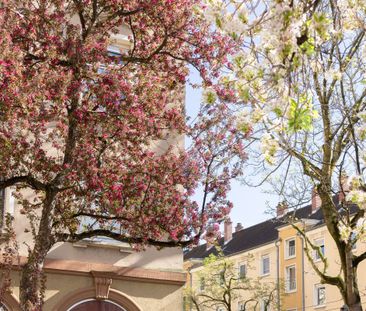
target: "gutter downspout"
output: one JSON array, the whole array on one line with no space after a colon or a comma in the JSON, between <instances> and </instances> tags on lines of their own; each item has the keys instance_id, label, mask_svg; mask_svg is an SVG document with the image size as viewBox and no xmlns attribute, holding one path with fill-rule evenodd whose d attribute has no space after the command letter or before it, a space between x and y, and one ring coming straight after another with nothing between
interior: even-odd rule
<instances>
[{"instance_id":1,"label":"gutter downspout","mask_svg":"<svg viewBox=\"0 0 366 311\"><path fill-rule=\"evenodd\" d=\"M276 282L277 292L277 305L278 311L281 311L280 292L280 271L279 273L280 266L279 249L281 243L281 239L280 238L275 241L275 242L277 258L277 278Z\"/></svg>"},{"instance_id":2,"label":"gutter downspout","mask_svg":"<svg viewBox=\"0 0 366 311\"><path fill-rule=\"evenodd\" d=\"M301 235L300 237L301 238L302 254L302 311L305 311L305 286L304 273L305 275L304 266L304 256L305 258L304 251L304 239Z\"/></svg>"}]
</instances>

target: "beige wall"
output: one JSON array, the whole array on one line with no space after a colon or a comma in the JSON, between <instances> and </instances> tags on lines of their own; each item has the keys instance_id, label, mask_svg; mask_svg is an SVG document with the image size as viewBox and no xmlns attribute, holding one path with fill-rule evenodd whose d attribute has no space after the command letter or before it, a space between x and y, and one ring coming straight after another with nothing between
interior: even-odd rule
<instances>
[{"instance_id":1,"label":"beige wall","mask_svg":"<svg viewBox=\"0 0 366 311\"><path fill-rule=\"evenodd\" d=\"M181 285L166 284L149 282L142 282L126 280L113 279L110 289L125 299L128 299L142 311L177 311L182 309L182 289ZM42 311L65 311L67 310L59 305L68 305L69 297L81 292L85 289L94 289L94 283L93 277L89 276L47 273L47 288L45 296L45 303ZM17 298L19 294L19 274L14 272L12 278L14 284L13 291L13 296ZM126 311L130 311L127 306L119 303L121 306L126 308ZM113 301L115 299L109 299ZM19 309L13 309L15 311ZM91 296L90 298L95 298Z\"/></svg>"},{"instance_id":2,"label":"beige wall","mask_svg":"<svg viewBox=\"0 0 366 311\"><path fill-rule=\"evenodd\" d=\"M229 260L233 261L235 267L239 269L239 264L243 263L247 265L247 277L254 280L260 280L261 283L266 284L266 283L274 287L277 279L277 250L274 242L248 251L236 254L229 257ZM194 290L198 290L200 283L200 273L204 268L201 266L195 268L191 270L192 276L192 287ZM269 255L270 259L270 272L268 275L262 276L261 271L261 258L265 255ZM239 302L248 300L253 294L253 292L246 292L242 291L240 298L234 300L232 305L233 311L238 311ZM276 304L276 297L274 302ZM256 311L259 311L258 307Z\"/></svg>"},{"instance_id":3,"label":"beige wall","mask_svg":"<svg viewBox=\"0 0 366 311\"><path fill-rule=\"evenodd\" d=\"M323 311L327 310L331 311L338 310L343 305L343 301L338 289L337 286L325 285L326 291L326 303L324 307L317 307L315 304L314 289L315 285L320 283L320 279L311 266L309 261L306 258L304 271L305 277L305 304L306 310ZM325 255L329 263L329 268L326 272L330 275L337 276L340 272L339 258L336 246L332 238L324 225L322 227L309 231L307 235L313 241L323 238L325 242ZM359 265L358 272L358 281L359 287L364 310L366 307L366 262L364 261ZM366 251L366 242L358 242L355 252L357 255L363 251ZM323 268L322 262L318 262L317 265L321 268Z\"/></svg>"}]
</instances>

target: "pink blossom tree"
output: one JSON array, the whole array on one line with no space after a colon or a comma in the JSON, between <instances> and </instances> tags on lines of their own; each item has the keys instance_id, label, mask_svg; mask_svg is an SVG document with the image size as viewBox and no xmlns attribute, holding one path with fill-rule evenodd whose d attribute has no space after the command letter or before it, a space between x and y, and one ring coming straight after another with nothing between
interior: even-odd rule
<instances>
[{"instance_id":1,"label":"pink blossom tree","mask_svg":"<svg viewBox=\"0 0 366 311\"><path fill-rule=\"evenodd\" d=\"M222 219L230 210L231 205L226 198L230 179L238 175L244 156L241 143L243 134L238 133L228 105L211 100L209 104L203 105L195 122L187 124L184 116L183 87L188 78L188 64L197 69L206 85L214 85L220 68L233 50L233 41L211 29L195 11L201 8L200 0L163 1L117 0L65 0L25 1L5 0L0 9L0 138L0 188L13 187L16 198L28 219L34 242L29 248L28 259L21 272L20 289L20 301L22 310L40 310L42 305L42 266L48 251L56 242L72 242L96 236L104 236L138 246L153 245L158 247L185 246L197 241L209 225ZM119 55L109 55L108 50L112 35L120 32L121 27L127 29L131 47ZM190 147L185 149L175 143L185 136L190 136ZM193 201L192 196L197 189L203 189L202 202ZM230 92L214 86L221 97L230 98ZM12 219L8 217L8 236L16 239L11 228ZM23 195L25 189L30 189L35 193L31 199Z\"/></svg>"}]
</instances>

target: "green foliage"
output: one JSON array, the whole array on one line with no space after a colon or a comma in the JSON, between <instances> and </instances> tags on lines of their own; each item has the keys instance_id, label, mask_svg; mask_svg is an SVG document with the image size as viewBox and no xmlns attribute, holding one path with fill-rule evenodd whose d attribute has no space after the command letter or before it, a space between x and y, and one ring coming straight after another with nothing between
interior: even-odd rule
<instances>
[{"instance_id":1,"label":"green foliage","mask_svg":"<svg viewBox=\"0 0 366 311\"><path fill-rule=\"evenodd\" d=\"M313 120L318 117L317 111L313 109L312 100L310 96L304 95L300 95L298 102L293 98L289 98L289 103L290 107L288 115L288 132L308 131L312 130L313 126Z\"/></svg>"}]
</instances>

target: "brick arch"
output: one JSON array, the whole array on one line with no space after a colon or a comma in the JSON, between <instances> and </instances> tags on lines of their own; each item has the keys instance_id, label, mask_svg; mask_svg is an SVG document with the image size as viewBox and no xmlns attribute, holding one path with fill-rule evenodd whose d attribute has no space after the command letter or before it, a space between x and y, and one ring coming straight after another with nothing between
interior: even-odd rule
<instances>
[{"instance_id":1,"label":"brick arch","mask_svg":"<svg viewBox=\"0 0 366 311\"><path fill-rule=\"evenodd\" d=\"M84 300L89 299L96 299L95 287L88 287L90 288L85 288L65 296L56 306L54 310L57 311L67 311L71 307L77 303ZM124 294L114 289L110 289L109 294L107 299L119 305L127 311L143 311L139 306L128 297Z\"/></svg>"}]
</instances>

